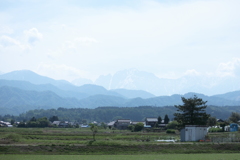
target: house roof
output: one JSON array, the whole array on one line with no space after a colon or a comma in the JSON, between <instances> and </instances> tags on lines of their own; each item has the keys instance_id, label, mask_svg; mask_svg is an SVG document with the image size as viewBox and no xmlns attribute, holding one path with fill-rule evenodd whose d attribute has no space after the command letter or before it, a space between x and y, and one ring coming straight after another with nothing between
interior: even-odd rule
<instances>
[{"instance_id":1,"label":"house roof","mask_svg":"<svg viewBox=\"0 0 240 160\"><path fill-rule=\"evenodd\" d=\"M130 123L132 121L129 119L118 119L117 122L125 122Z\"/></svg>"},{"instance_id":2,"label":"house roof","mask_svg":"<svg viewBox=\"0 0 240 160\"><path fill-rule=\"evenodd\" d=\"M116 121L113 121L107 124L109 126L113 126L115 122Z\"/></svg>"},{"instance_id":3,"label":"house roof","mask_svg":"<svg viewBox=\"0 0 240 160\"><path fill-rule=\"evenodd\" d=\"M58 124L62 126L67 126L68 124L68 122L67 124L65 120L65 122L63 121Z\"/></svg>"},{"instance_id":4,"label":"house roof","mask_svg":"<svg viewBox=\"0 0 240 160\"><path fill-rule=\"evenodd\" d=\"M146 121L150 122L149 121L153 122L157 122L158 120L158 118L146 118Z\"/></svg>"},{"instance_id":5,"label":"house roof","mask_svg":"<svg viewBox=\"0 0 240 160\"><path fill-rule=\"evenodd\" d=\"M53 121L54 122L51 124L55 125L53 124L58 125L59 125L61 121Z\"/></svg>"},{"instance_id":6,"label":"house roof","mask_svg":"<svg viewBox=\"0 0 240 160\"><path fill-rule=\"evenodd\" d=\"M221 119L217 119L217 122L223 122L225 121Z\"/></svg>"}]
</instances>

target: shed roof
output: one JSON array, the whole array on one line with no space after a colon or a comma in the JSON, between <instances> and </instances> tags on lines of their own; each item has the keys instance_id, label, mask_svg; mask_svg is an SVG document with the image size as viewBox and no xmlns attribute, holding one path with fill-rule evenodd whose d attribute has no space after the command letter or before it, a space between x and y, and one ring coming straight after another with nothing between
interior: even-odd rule
<instances>
[{"instance_id":1,"label":"shed roof","mask_svg":"<svg viewBox=\"0 0 240 160\"><path fill-rule=\"evenodd\" d=\"M61 121L53 121L54 122L51 124L55 125L53 124L58 125L59 125Z\"/></svg>"},{"instance_id":2,"label":"shed roof","mask_svg":"<svg viewBox=\"0 0 240 160\"><path fill-rule=\"evenodd\" d=\"M129 119L118 119L117 122L125 122L130 123L132 121Z\"/></svg>"},{"instance_id":3,"label":"shed roof","mask_svg":"<svg viewBox=\"0 0 240 160\"><path fill-rule=\"evenodd\" d=\"M110 122L106 125L110 126L113 126L115 122L116 121L112 121L113 122Z\"/></svg>"},{"instance_id":4,"label":"shed roof","mask_svg":"<svg viewBox=\"0 0 240 160\"><path fill-rule=\"evenodd\" d=\"M150 122L149 121L153 122L157 122L158 120L158 118L146 118L146 121Z\"/></svg>"}]
</instances>

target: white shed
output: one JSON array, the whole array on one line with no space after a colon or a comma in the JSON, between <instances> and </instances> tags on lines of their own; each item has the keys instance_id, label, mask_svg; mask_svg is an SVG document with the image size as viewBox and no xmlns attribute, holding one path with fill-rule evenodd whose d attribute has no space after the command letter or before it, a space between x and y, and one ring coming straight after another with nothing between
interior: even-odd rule
<instances>
[{"instance_id":1,"label":"white shed","mask_svg":"<svg viewBox=\"0 0 240 160\"><path fill-rule=\"evenodd\" d=\"M207 128L206 126L192 125L186 125L184 129L181 130L181 141L198 141L202 139L205 139L205 137L207 134Z\"/></svg>"}]
</instances>

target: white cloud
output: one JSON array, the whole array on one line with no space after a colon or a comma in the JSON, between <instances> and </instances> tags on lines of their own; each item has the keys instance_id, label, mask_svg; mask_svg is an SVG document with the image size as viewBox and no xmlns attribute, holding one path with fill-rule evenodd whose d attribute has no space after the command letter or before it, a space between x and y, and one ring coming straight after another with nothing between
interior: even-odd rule
<instances>
[{"instance_id":1,"label":"white cloud","mask_svg":"<svg viewBox=\"0 0 240 160\"><path fill-rule=\"evenodd\" d=\"M27 30L24 31L24 33L27 38L29 43L32 44L37 41L40 41L38 40L42 39L43 35L42 37L42 33L39 32L38 29L34 28Z\"/></svg>"},{"instance_id":2,"label":"white cloud","mask_svg":"<svg viewBox=\"0 0 240 160\"><path fill-rule=\"evenodd\" d=\"M200 73L193 69L189 70L187 70L184 74L184 75L189 76L199 76L200 74Z\"/></svg>"},{"instance_id":3,"label":"white cloud","mask_svg":"<svg viewBox=\"0 0 240 160\"><path fill-rule=\"evenodd\" d=\"M1 33L5 34L9 34L13 33L13 29L9 28L11 27L4 26L0 26L0 35Z\"/></svg>"},{"instance_id":4,"label":"white cloud","mask_svg":"<svg viewBox=\"0 0 240 160\"><path fill-rule=\"evenodd\" d=\"M222 77L227 76L240 76L240 58L234 58L233 60L225 63L220 63L219 65L216 73L217 75Z\"/></svg>"},{"instance_id":5,"label":"white cloud","mask_svg":"<svg viewBox=\"0 0 240 160\"><path fill-rule=\"evenodd\" d=\"M17 47L23 50L28 49L29 49L31 48L27 45L22 44L17 40L8 36L4 36L6 35L0 37L0 45L3 47L8 49L9 48L13 47Z\"/></svg>"},{"instance_id":6,"label":"white cloud","mask_svg":"<svg viewBox=\"0 0 240 160\"><path fill-rule=\"evenodd\" d=\"M74 48L78 48L80 46L91 46L93 43L97 43L98 41L96 39L87 37L78 37L80 38L75 38L75 39L71 41L67 41L65 42L66 46L66 47L71 49Z\"/></svg>"},{"instance_id":7,"label":"white cloud","mask_svg":"<svg viewBox=\"0 0 240 160\"><path fill-rule=\"evenodd\" d=\"M59 65L57 64L51 64L44 63L40 64L36 72L43 75L56 79L64 79L70 81L74 80L78 78L86 78L88 73L86 72L64 64Z\"/></svg>"},{"instance_id":8,"label":"white cloud","mask_svg":"<svg viewBox=\"0 0 240 160\"><path fill-rule=\"evenodd\" d=\"M87 7L80 2L48 1L44 3L26 2L27 5L16 5L10 9L5 8L2 22L0 17L1 26L10 26L15 30L12 34L7 36L15 38L5 40L4 44L0 44L2 48L19 47L31 46L30 54L24 55L23 60L12 64L15 68L20 67L29 62L29 56L34 57L30 59L35 66L29 65L35 68L42 62L52 64L63 64L88 71L94 76L111 73L127 68L135 68L148 71L164 77L180 77L186 71L186 74L197 74L188 70L193 68L204 75L207 71L215 76L216 66L221 62L227 61L234 57L239 56L240 45L239 19L240 11L238 7L240 4L240 0L201 0L165 1L151 0L149 1L136 1L115 3L110 1L99 5L88 3ZM219 75L237 75L236 71L230 72L224 64L218 68ZM2 61L11 58L12 53L9 57L1 57ZM60 73L56 77L64 78ZM10 30L5 29L5 31L10 33ZM18 12L23 9L25 12ZM0 68L4 67L0 63ZM33 46L38 41L37 45Z\"/></svg>"}]
</instances>

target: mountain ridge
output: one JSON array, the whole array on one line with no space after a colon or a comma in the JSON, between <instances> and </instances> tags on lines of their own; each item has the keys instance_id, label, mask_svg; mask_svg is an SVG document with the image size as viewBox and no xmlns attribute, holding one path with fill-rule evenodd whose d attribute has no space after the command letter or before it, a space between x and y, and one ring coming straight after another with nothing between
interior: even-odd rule
<instances>
[{"instance_id":1,"label":"mountain ridge","mask_svg":"<svg viewBox=\"0 0 240 160\"><path fill-rule=\"evenodd\" d=\"M15 114L19 114L26 111L30 110L39 109L46 109L63 107L64 108L94 108L106 106L126 107L149 106L155 106L159 107L168 106L172 106L182 104L181 97L185 97L187 98L196 95L200 98L203 98L204 101L208 101L208 105L221 106L233 105L238 106L240 105L240 101L235 101L227 100L223 98L211 96L206 96L202 94L192 93L188 93L184 95L177 95L177 94L170 96L162 96L144 99L140 98L126 99L122 97L110 95L103 95L99 94L90 96L79 100L75 98L64 98L59 96L51 91L39 91L25 90L14 87L4 86L0 86L0 108L6 110L6 109L10 110L15 108L16 110ZM10 113L5 113L1 112L1 114L8 114Z\"/></svg>"}]
</instances>

